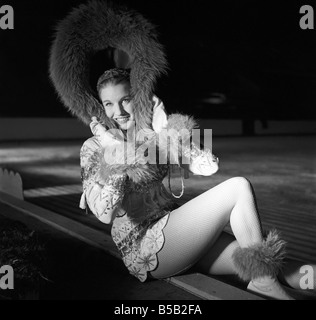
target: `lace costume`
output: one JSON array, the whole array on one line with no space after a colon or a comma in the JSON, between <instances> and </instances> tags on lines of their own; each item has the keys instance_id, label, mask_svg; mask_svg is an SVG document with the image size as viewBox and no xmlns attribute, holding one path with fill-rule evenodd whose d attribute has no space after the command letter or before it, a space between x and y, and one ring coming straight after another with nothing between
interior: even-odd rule
<instances>
[{"instance_id":1,"label":"lace costume","mask_svg":"<svg viewBox=\"0 0 316 320\"><path fill-rule=\"evenodd\" d=\"M140 281L145 281L147 276L147 271L154 270L157 264L157 259L156 254L162 247L164 240L162 230L168 219L169 212L174 206L163 185L162 180L166 173L167 168L163 167L157 167L157 181L153 181L147 185L146 184L138 185L128 180L124 180L118 175L111 176L106 181L102 181L98 173L100 169L100 162L99 158L102 157L102 148L96 138L91 138L85 142L81 150L81 158L82 174L84 194L88 205L93 213L102 221L108 210L112 209L116 210L116 216L113 222L111 231L112 237L120 253L125 265L134 276L138 277Z\"/></svg>"}]
</instances>

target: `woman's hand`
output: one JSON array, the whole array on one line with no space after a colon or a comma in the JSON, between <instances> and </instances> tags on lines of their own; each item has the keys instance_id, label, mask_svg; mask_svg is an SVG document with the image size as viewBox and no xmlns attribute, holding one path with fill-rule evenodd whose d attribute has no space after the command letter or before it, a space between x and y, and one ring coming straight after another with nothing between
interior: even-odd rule
<instances>
[{"instance_id":1,"label":"woman's hand","mask_svg":"<svg viewBox=\"0 0 316 320\"><path fill-rule=\"evenodd\" d=\"M94 116L90 119L92 120L90 123L90 128L94 136L95 136L100 139L101 139L104 134L105 136L106 130L107 129L103 126L101 124L97 119L98 118Z\"/></svg>"},{"instance_id":2,"label":"woman's hand","mask_svg":"<svg viewBox=\"0 0 316 320\"><path fill-rule=\"evenodd\" d=\"M116 145L120 143L120 141L113 133L108 130L98 121L96 117L92 117L91 119L90 128L93 134L98 140L102 146L103 147ZM116 130L118 129L114 129L112 130Z\"/></svg>"}]
</instances>

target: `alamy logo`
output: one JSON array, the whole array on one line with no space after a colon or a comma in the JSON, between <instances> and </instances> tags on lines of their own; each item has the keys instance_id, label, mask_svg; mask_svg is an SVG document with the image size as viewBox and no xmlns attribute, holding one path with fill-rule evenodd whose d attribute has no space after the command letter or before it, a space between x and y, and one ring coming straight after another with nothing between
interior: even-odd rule
<instances>
[{"instance_id":1,"label":"alamy logo","mask_svg":"<svg viewBox=\"0 0 316 320\"><path fill-rule=\"evenodd\" d=\"M118 129L110 129L106 131L101 131L95 127L94 132L101 142L101 144L107 145L106 150L103 155L104 163L111 164L156 164L178 164L179 160L179 153L181 156L181 164L190 164L192 155L201 156L203 153L200 148L200 138L201 134L200 129L185 130L163 129L155 136L143 130L136 132L136 125L127 130L126 136L126 140L121 138L121 131ZM210 154L212 149L212 129L203 129L204 143L208 148ZM193 150L191 143L191 137L195 147Z\"/></svg>"},{"instance_id":2,"label":"alamy logo","mask_svg":"<svg viewBox=\"0 0 316 320\"><path fill-rule=\"evenodd\" d=\"M312 266L308 265L305 265L300 268L300 273L303 274L303 275L300 280L300 288L303 289L314 289L314 270Z\"/></svg>"},{"instance_id":3,"label":"alamy logo","mask_svg":"<svg viewBox=\"0 0 316 320\"><path fill-rule=\"evenodd\" d=\"M11 5L4 5L0 7L0 29L4 30L9 29L14 29L14 11Z\"/></svg>"},{"instance_id":4,"label":"alamy logo","mask_svg":"<svg viewBox=\"0 0 316 320\"><path fill-rule=\"evenodd\" d=\"M314 11L312 6L308 5L303 5L300 9L299 13L304 14L301 18L299 22L301 30L302 29L314 29Z\"/></svg>"},{"instance_id":5,"label":"alamy logo","mask_svg":"<svg viewBox=\"0 0 316 320\"><path fill-rule=\"evenodd\" d=\"M0 267L0 289L4 289L2 290L9 289L14 289L14 273L13 268L9 265L4 265Z\"/></svg>"}]
</instances>

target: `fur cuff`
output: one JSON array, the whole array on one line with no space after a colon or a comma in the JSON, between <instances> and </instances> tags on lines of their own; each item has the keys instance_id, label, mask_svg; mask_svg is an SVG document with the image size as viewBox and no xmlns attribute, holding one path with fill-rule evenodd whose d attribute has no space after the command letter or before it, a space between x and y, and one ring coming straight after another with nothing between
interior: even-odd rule
<instances>
[{"instance_id":1,"label":"fur cuff","mask_svg":"<svg viewBox=\"0 0 316 320\"><path fill-rule=\"evenodd\" d=\"M188 130L189 131L193 130L193 129L198 127L196 122L192 116L175 113L176 114L171 114L168 118L167 130L172 129L173 129L179 132L184 129Z\"/></svg>"},{"instance_id":2,"label":"fur cuff","mask_svg":"<svg viewBox=\"0 0 316 320\"><path fill-rule=\"evenodd\" d=\"M123 144L119 147L117 146L104 148L100 154L101 159L100 160L101 165L99 173L101 178L105 179L110 176L115 175L126 175L129 179L135 183L148 182L157 179L157 170L156 166L150 165L147 163L141 153L140 154L136 152L134 146L130 146L126 144L127 148L125 149Z\"/></svg>"},{"instance_id":3,"label":"fur cuff","mask_svg":"<svg viewBox=\"0 0 316 320\"><path fill-rule=\"evenodd\" d=\"M266 276L276 277L282 267L283 262L285 255L285 241L281 240L276 230L274 230L269 232L266 239L262 243L254 245L244 248L238 248L234 251L233 256L233 260L236 271L240 278L247 281L261 277Z\"/></svg>"},{"instance_id":4,"label":"fur cuff","mask_svg":"<svg viewBox=\"0 0 316 320\"><path fill-rule=\"evenodd\" d=\"M170 164L178 164L182 156L182 146L190 146L190 141L189 141L192 136L192 130L198 127L196 122L192 116L176 113L172 114L168 117L168 122L166 128L159 133L158 141L159 147L160 152L166 152L165 158L167 158Z\"/></svg>"}]
</instances>

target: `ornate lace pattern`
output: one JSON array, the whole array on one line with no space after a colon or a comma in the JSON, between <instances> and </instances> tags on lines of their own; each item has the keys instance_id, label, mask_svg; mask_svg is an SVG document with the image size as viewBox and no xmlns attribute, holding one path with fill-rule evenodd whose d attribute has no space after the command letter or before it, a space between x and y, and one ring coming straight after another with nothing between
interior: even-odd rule
<instances>
[{"instance_id":1,"label":"ornate lace pattern","mask_svg":"<svg viewBox=\"0 0 316 320\"><path fill-rule=\"evenodd\" d=\"M116 229L113 225L112 232L112 237L117 246L125 265L131 274L136 277L143 283L147 278L147 272L154 270L156 267L158 262L157 258L157 254L161 249L164 243L163 229L168 221L169 211L163 211L165 212L158 213L152 216L133 228L131 221L124 223L124 227L127 233L131 229L127 235L122 228Z\"/></svg>"}]
</instances>

